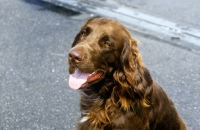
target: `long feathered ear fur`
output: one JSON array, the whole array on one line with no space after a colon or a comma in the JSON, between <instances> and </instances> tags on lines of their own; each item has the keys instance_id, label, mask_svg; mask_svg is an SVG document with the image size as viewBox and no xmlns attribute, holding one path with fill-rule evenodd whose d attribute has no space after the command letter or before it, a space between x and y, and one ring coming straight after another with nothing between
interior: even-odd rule
<instances>
[{"instance_id":1,"label":"long feathered ear fur","mask_svg":"<svg viewBox=\"0 0 200 130\"><path fill-rule=\"evenodd\" d=\"M148 96L152 89L151 85L153 81L150 75L148 70L144 67L141 56L137 47L139 42L137 39L129 39L131 40L126 39L124 45L124 47L121 54L120 61L120 65L121 65L118 69L114 74L114 78L118 85L119 86L114 89L115 93L119 95L117 99L117 95L114 96L117 101L115 100L118 104L120 103L122 108L126 109L130 109L131 106L127 106L130 104L134 104L138 101L140 101L143 106L147 107L151 104L148 100Z\"/></svg>"}]
</instances>

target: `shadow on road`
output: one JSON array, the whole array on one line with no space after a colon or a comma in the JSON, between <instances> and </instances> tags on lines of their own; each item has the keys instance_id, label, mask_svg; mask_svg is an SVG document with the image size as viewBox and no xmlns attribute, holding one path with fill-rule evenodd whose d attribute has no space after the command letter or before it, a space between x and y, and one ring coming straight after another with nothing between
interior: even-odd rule
<instances>
[{"instance_id":1,"label":"shadow on road","mask_svg":"<svg viewBox=\"0 0 200 130\"><path fill-rule=\"evenodd\" d=\"M39 0L22 0L27 3L32 4L39 6L41 7L37 9L40 10L47 10L58 13L62 15L67 16L67 17L81 14L80 12L75 11L61 7L62 6L57 6L53 4L49 3Z\"/></svg>"}]
</instances>

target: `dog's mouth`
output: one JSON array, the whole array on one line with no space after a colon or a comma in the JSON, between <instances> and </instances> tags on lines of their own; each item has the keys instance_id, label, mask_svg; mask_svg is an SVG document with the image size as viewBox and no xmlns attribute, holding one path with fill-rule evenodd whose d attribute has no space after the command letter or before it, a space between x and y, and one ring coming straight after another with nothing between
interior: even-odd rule
<instances>
[{"instance_id":1,"label":"dog's mouth","mask_svg":"<svg viewBox=\"0 0 200 130\"><path fill-rule=\"evenodd\" d=\"M73 73L75 74L70 74L69 81L69 86L73 89L77 90L78 89L84 88L86 87L93 82L99 80L102 76L104 73L104 71L102 70L97 70L90 74L91 73L87 73L83 72L79 69L78 69Z\"/></svg>"}]
</instances>

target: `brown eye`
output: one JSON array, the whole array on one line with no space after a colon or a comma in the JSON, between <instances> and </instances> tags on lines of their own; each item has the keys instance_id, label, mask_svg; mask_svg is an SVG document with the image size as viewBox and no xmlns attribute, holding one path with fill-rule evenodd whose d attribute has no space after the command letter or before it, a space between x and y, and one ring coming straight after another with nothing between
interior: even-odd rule
<instances>
[{"instance_id":1,"label":"brown eye","mask_svg":"<svg viewBox=\"0 0 200 130\"><path fill-rule=\"evenodd\" d=\"M87 30L85 29L84 28L81 32L81 35L86 35L87 34Z\"/></svg>"},{"instance_id":2,"label":"brown eye","mask_svg":"<svg viewBox=\"0 0 200 130\"><path fill-rule=\"evenodd\" d=\"M105 46L110 47L111 45L110 41L108 40L107 40L104 42Z\"/></svg>"},{"instance_id":3,"label":"brown eye","mask_svg":"<svg viewBox=\"0 0 200 130\"><path fill-rule=\"evenodd\" d=\"M88 27L86 27L82 29L80 33L81 33L82 36L86 36L89 35L90 31L91 33L91 29Z\"/></svg>"},{"instance_id":4,"label":"brown eye","mask_svg":"<svg viewBox=\"0 0 200 130\"><path fill-rule=\"evenodd\" d=\"M106 47L110 47L111 45L110 41L108 37L104 37L104 44Z\"/></svg>"},{"instance_id":5,"label":"brown eye","mask_svg":"<svg viewBox=\"0 0 200 130\"><path fill-rule=\"evenodd\" d=\"M101 37L99 41L100 48L101 47L104 49L108 50L113 49L113 45L114 41L113 43L113 38L107 35L105 35Z\"/></svg>"}]
</instances>

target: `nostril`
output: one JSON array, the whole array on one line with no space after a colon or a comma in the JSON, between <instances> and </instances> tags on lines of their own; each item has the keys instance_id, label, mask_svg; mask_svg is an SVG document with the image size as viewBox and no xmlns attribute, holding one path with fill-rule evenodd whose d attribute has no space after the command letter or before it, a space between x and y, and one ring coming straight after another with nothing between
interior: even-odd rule
<instances>
[{"instance_id":1,"label":"nostril","mask_svg":"<svg viewBox=\"0 0 200 130\"><path fill-rule=\"evenodd\" d=\"M78 57L75 57L75 60L78 61L82 61L82 58Z\"/></svg>"},{"instance_id":2,"label":"nostril","mask_svg":"<svg viewBox=\"0 0 200 130\"><path fill-rule=\"evenodd\" d=\"M78 50L71 50L69 53L69 59L74 62L77 63L83 60L83 56L84 58L82 51Z\"/></svg>"}]
</instances>

